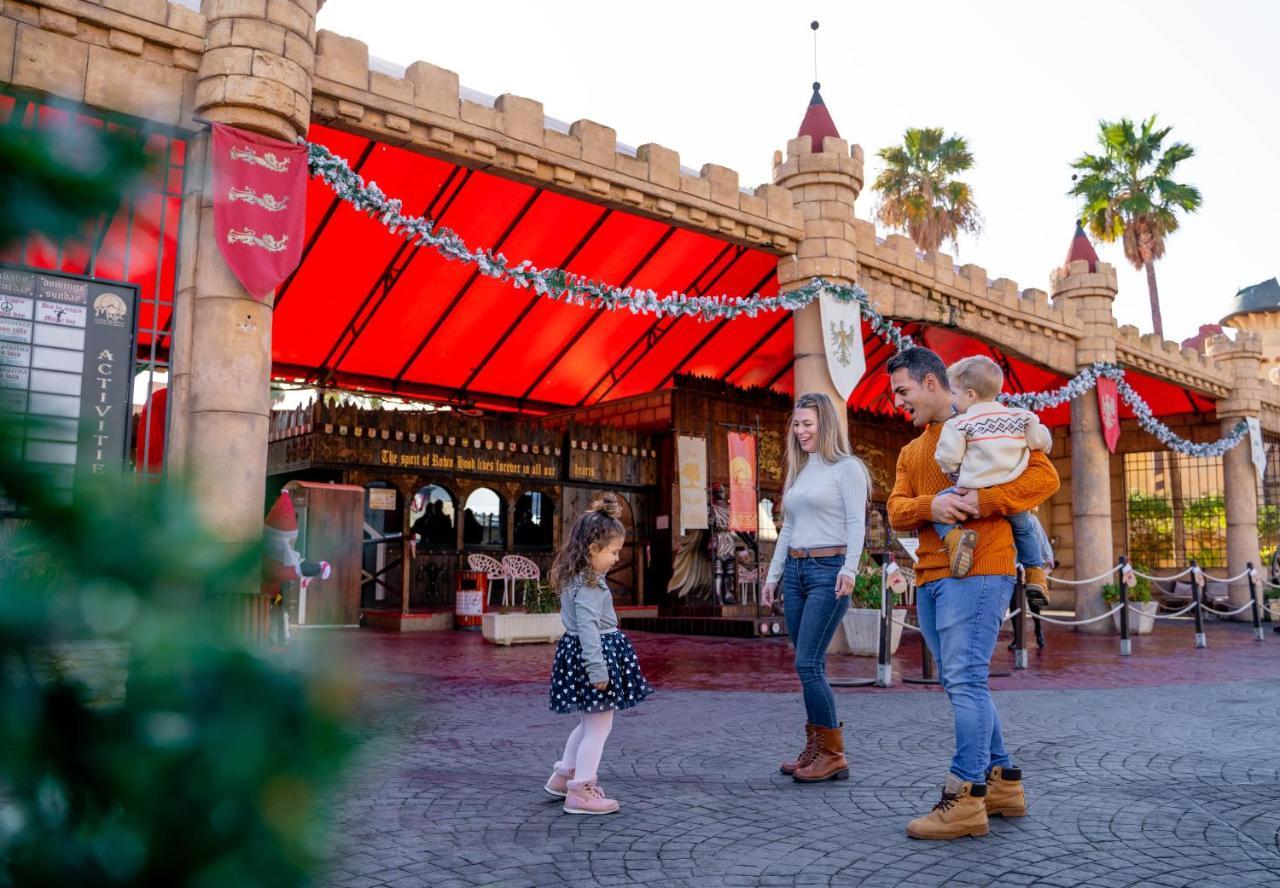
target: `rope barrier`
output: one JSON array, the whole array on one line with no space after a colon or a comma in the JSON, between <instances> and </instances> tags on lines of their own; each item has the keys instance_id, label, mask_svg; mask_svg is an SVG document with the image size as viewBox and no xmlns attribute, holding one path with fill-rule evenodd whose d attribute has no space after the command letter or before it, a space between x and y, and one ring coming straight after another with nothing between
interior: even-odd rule
<instances>
[{"instance_id":1,"label":"rope barrier","mask_svg":"<svg viewBox=\"0 0 1280 888\"><path fill-rule=\"evenodd\" d=\"M1252 606L1252 601L1235 610L1229 611L1218 611L1201 604L1202 609L1207 613L1213 614L1222 617L1233 616L1242 612Z\"/></svg>"},{"instance_id":2,"label":"rope barrier","mask_svg":"<svg viewBox=\"0 0 1280 888\"><path fill-rule=\"evenodd\" d=\"M918 626L893 618L893 622L897 625L905 629L909 629L916 632L923 632Z\"/></svg>"},{"instance_id":3,"label":"rope barrier","mask_svg":"<svg viewBox=\"0 0 1280 888\"><path fill-rule=\"evenodd\" d=\"M1155 576L1143 573L1135 569L1131 568L1136 575L1152 581L1163 581L1179 579L1192 573L1196 569L1189 567L1180 573L1164 576Z\"/></svg>"},{"instance_id":4,"label":"rope barrier","mask_svg":"<svg viewBox=\"0 0 1280 888\"><path fill-rule=\"evenodd\" d=\"M1204 573L1204 577L1207 583L1226 584L1232 583L1249 577L1252 571L1248 569L1233 577L1220 579Z\"/></svg>"},{"instance_id":5,"label":"rope barrier","mask_svg":"<svg viewBox=\"0 0 1280 888\"><path fill-rule=\"evenodd\" d=\"M1056 625L1072 626L1089 624L1103 620L1110 617L1121 609L1122 605L1118 604L1109 611L1096 617L1084 620L1068 621L1058 620L1041 614L1036 618Z\"/></svg>"},{"instance_id":6,"label":"rope barrier","mask_svg":"<svg viewBox=\"0 0 1280 888\"><path fill-rule=\"evenodd\" d=\"M1194 609L1196 605L1194 601L1182 609L1171 614L1159 614L1159 613L1152 615L1157 619L1174 619L1179 618L1183 615ZM1130 605L1131 609L1134 606Z\"/></svg>"},{"instance_id":7,"label":"rope barrier","mask_svg":"<svg viewBox=\"0 0 1280 888\"><path fill-rule=\"evenodd\" d=\"M1109 570L1105 573L1089 579L1071 580L1050 576L1048 578L1051 583L1055 583L1063 585L1074 586L1087 585L1105 579L1121 569L1119 564Z\"/></svg>"}]
</instances>

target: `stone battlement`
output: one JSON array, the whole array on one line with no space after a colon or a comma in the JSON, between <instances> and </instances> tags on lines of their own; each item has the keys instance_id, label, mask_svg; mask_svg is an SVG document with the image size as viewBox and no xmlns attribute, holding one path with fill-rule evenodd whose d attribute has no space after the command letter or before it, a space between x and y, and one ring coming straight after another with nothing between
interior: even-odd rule
<instances>
[{"instance_id":1,"label":"stone battlement","mask_svg":"<svg viewBox=\"0 0 1280 888\"><path fill-rule=\"evenodd\" d=\"M368 48L363 42L326 31L318 32L312 118L389 143L500 168L514 177L543 183L569 193L580 192L585 199L611 204L714 232L718 235L783 253L792 251L801 236L802 221L788 192L769 183L744 194L736 171L713 164L704 165L695 177L682 170L678 152L654 143L642 144L631 154L619 148L615 129L589 120L577 120L566 131L548 120L539 101L511 94L500 95L491 106L464 96L456 73L419 60L408 66L400 78L371 68Z\"/></svg>"}]
</instances>

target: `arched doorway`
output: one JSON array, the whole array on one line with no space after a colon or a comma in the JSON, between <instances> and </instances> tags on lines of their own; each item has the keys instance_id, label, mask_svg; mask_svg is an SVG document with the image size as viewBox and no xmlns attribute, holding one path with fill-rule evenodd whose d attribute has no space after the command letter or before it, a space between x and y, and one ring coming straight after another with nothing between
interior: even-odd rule
<instances>
[{"instance_id":1,"label":"arched doorway","mask_svg":"<svg viewBox=\"0 0 1280 888\"><path fill-rule=\"evenodd\" d=\"M416 490L410 504L410 533L415 537L413 562L411 575L410 609L431 609L451 606L454 599L457 563L457 512L455 498L449 490L439 484L429 483Z\"/></svg>"},{"instance_id":2,"label":"arched doorway","mask_svg":"<svg viewBox=\"0 0 1280 888\"><path fill-rule=\"evenodd\" d=\"M467 496L462 518L463 544L465 550L496 550L500 552L506 547L506 532L507 502L498 492L488 487L478 487Z\"/></svg>"}]
</instances>

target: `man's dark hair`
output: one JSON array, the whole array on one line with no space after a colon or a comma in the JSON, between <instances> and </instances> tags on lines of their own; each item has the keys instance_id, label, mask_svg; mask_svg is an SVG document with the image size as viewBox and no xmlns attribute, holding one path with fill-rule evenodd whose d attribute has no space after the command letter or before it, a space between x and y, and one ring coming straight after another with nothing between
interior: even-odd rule
<instances>
[{"instance_id":1,"label":"man's dark hair","mask_svg":"<svg viewBox=\"0 0 1280 888\"><path fill-rule=\"evenodd\" d=\"M910 377L918 383L923 384L927 375L934 375L943 389L950 392L946 366L938 354L927 348L917 346L901 350L889 359L886 365L886 371L891 374L901 369L906 369Z\"/></svg>"}]
</instances>

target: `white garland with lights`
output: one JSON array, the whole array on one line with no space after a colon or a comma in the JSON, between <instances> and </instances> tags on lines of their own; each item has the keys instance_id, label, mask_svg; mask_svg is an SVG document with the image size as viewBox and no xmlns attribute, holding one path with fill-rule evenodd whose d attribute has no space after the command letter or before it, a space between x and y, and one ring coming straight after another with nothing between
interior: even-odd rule
<instances>
[{"instance_id":1,"label":"white garland with lights","mask_svg":"<svg viewBox=\"0 0 1280 888\"><path fill-rule=\"evenodd\" d=\"M756 293L746 296L696 296L674 291L662 297L649 288L622 288L557 269L539 269L526 259L513 266L502 253L471 249L456 233L421 216L405 216L400 200L387 197L374 181L366 183L345 161L320 144L305 141L311 173L322 178L339 198L359 211L376 218L391 231L419 245L430 247L447 259L474 265L481 274L556 300L610 310L626 309L636 314L696 318L702 321L754 317L760 313L804 308L825 291L841 302L858 303L872 330L900 350L913 344L897 325L880 315L861 286L837 284L816 277L798 289L768 297Z\"/></svg>"},{"instance_id":2,"label":"white garland with lights","mask_svg":"<svg viewBox=\"0 0 1280 888\"><path fill-rule=\"evenodd\" d=\"M858 304L872 331L900 351L915 345L896 323L882 316L870 302L867 292L859 286L830 283L816 276L798 289L768 297L756 293L746 296L694 296L676 290L662 297L650 289L615 286L558 269L539 269L526 259L513 267L502 253L471 249L455 232L421 216L405 216L399 199L388 198L374 182L365 182L344 160L319 143L298 140L306 145L310 170L332 188L337 197L363 213L380 220L391 232L422 246L429 246L447 259L474 265L481 274L558 301L610 310L628 309L635 314L695 318L702 321L725 320L783 310L795 311L811 303L825 291L841 302ZM1115 379L1120 396L1132 410L1140 426L1172 450L1198 457L1219 456L1237 446L1249 433L1244 419L1229 434L1218 441L1201 444L1180 437L1154 416L1147 404L1126 381L1123 368L1100 362L1086 368L1058 390L1000 396L1010 406L1037 411L1056 407L1095 388L1099 376Z\"/></svg>"},{"instance_id":3,"label":"white garland with lights","mask_svg":"<svg viewBox=\"0 0 1280 888\"><path fill-rule=\"evenodd\" d=\"M1150 407L1126 380L1124 369L1117 365L1104 362L1098 362L1085 368L1076 376L1058 389L1037 393L1004 394L998 398L1008 406L1036 411L1057 407L1086 393L1096 387L1099 378L1109 378L1116 382L1119 395L1133 412L1139 425L1171 450L1196 457L1214 457L1222 455L1240 444L1249 433L1246 420L1241 420L1228 435L1214 442L1196 443L1179 436L1152 414Z\"/></svg>"}]
</instances>

